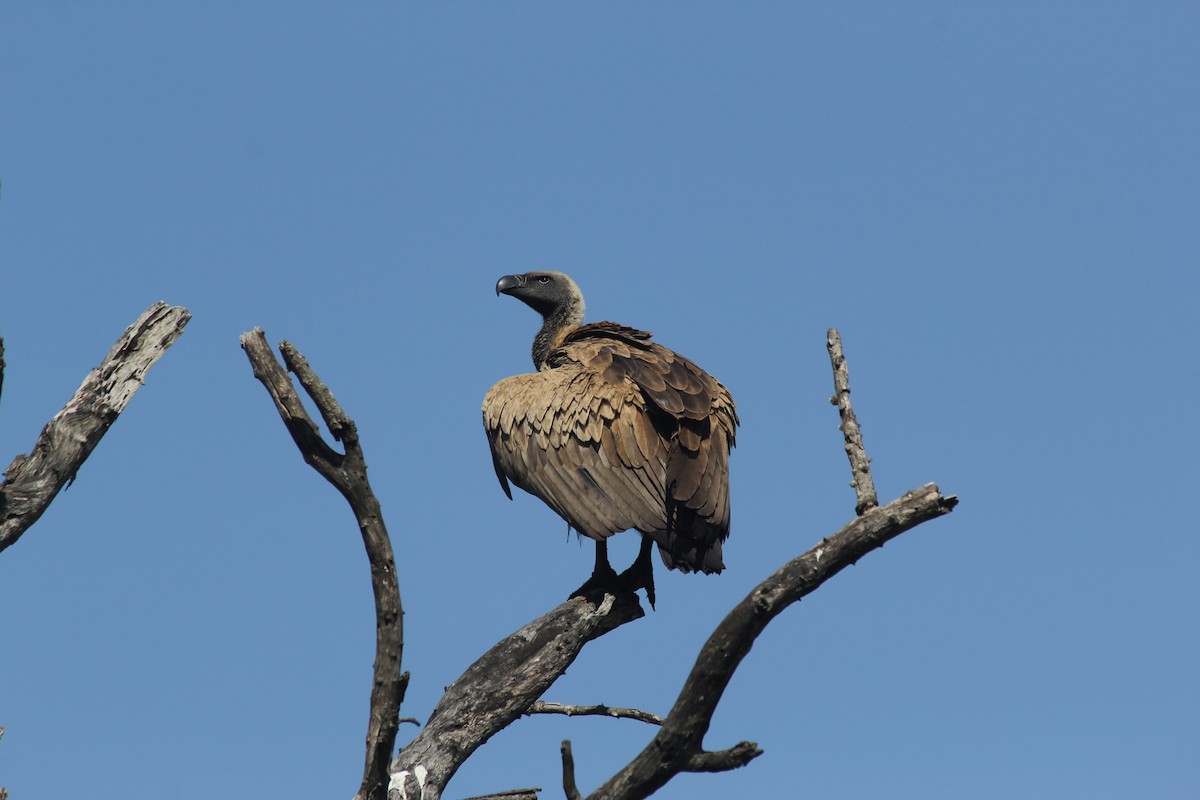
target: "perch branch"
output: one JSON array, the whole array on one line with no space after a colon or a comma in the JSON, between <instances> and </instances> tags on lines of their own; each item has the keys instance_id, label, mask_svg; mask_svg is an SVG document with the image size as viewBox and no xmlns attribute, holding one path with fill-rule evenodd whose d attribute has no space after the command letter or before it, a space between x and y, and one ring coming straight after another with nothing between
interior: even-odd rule
<instances>
[{"instance_id":1,"label":"perch branch","mask_svg":"<svg viewBox=\"0 0 1200 800\"><path fill-rule=\"evenodd\" d=\"M762 752L752 743L744 742L722 753L705 753L701 746L713 714L733 674L759 634L783 610L874 549L919 524L951 512L958 499L942 495L936 486L930 483L886 505L866 512L806 553L790 561L757 586L721 622L702 649L669 715L653 740L635 759L589 796L589 800L630 800L647 797L680 772L723 770L741 767Z\"/></svg>"},{"instance_id":2,"label":"perch branch","mask_svg":"<svg viewBox=\"0 0 1200 800\"><path fill-rule=\"evenodd\" d=\"M287 341L279 346L288 369L295 373L335 438L343 443L345 454L339 453L323 441L318 428L308 415L290 379L272 353L261 328L242 335L241 342L256 376L268 391L285 426L305 460L344 496L356 517L369 561L376 610L377 636L363 779L355 800L382 800L388 784L387 770L399 726L399 711L407 686L408 674L400 671L403 647L403 614L392 549L379 504L367 480L365 460L355 426L300 353Z\"/></svg>"},{"instance_id":3,"label":"perch branch","mask_svg":"<svg viewBox=\"0 0 1200 800\"><path fill-rule=\"evenodd\" d=\"M424 800L439 800L443 789L458 769L477 748L521 716L574 661L586 643L645 615L635 595L605 595L598 604L583 598L572 598L499 642L467 669L446 691L418 736L399 753L391 768L394 790L389 792L389 798L402 798L401 784L411 799L423 790ZM423 786L418 786L414 779L418 767L424 770Z\"/></svg>"},{"instance_id":4,"label":"perch branch","mask_svg":"<svg viewBox=\"0 0 1200 800\"><path fill-rule=\"evenodd\" d=\"M870 470L870 460L864 449L860 427L851 404L848 369L839 332L832 328L827 331L827 348L830 356L836 393L830 401L838 407L841 420L841 428L845 441L845 451L849 459L852 472L852 485L856 494L856 513L860 515L879 505Z\"/></svg>"},{"instance_id":5,"label":"perch branch","mask_svg":"<svg viewBox=\"0 0 1200 800\"><path fill-rule=\"evenodd\" d=\"M143 383L149 370L181 334L190 317L188 310L158 302L147 309L119 338L99 366L92 370L66 405L44 427L29 456L18 455L4 472L4 481L0 486L0 552L14 543L44 512L62 488L74 480L75 475Z\"/></svg>"},{"instance_id":6,"label":"perch branch","mask_svg":"<svg viewBox=\"0 0 1200 800\"><path fill-rule=\"evenodd\" d=\"M631 719L655 725L661 725L664 721L662 717L640 709L612 707L600 704L586 706L537 701L526 710L526 715L539 714L560 714L568 716L579 716L592 715Z\"/></svg>"},{"instance_id":7,"label":"perch branch","mask_svg":"<svg viewBox=\"0 0 1200 800\"><path fill-rule=\"evenodd\" d=\"M486 795L476 796L464 799L466 800L538 800L538 794L542 788L534 788L529 788L509 790Z\"/></svg>"}]
</instances>

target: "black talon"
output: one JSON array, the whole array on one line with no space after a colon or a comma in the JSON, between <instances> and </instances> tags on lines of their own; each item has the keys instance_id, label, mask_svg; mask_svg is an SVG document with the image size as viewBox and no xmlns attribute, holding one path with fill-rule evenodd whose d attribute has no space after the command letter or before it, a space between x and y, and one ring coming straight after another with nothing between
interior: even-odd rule
<instances>
[{"instance_id":1,"label":"black talon","mask_svg":"<svg viewBox=\"0 0 1200 800\"><path fill-rule=\"evenodd\" d=\"M656 600L651 556L653 541L649 536L643 535L638 556L630 567L618 576L621 586L632 593L639 589L645 589L650 606L654 609Z\"/></svg>"},{"instance_id":2,"label":"black talon","mask_svg":"<svg viewBox=\"0 0 1200 800\"><path fill-rule=\"evenodd\" d=\"M582 597L607 590L611 592L617 588L620 582L619 577L608 561L606 541L597 541L596 546L596 553L594 570L590 578L570 595L571 598Z\"/></svg>"}]
</instances>

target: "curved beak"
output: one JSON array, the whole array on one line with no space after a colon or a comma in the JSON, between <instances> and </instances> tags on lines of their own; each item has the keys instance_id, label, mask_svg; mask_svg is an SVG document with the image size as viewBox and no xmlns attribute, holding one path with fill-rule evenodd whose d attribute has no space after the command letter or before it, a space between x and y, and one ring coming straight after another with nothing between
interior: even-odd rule
<instances>
[{"instance_id":1,"label":"curved beak","mask_svg":"<svg viewBox=\"0 0 1200 800\"><path fill-rule=\"evenodd\" d=\"M509 294L515 289L525 284L525 277L522 275L505 275L499 279L496 285L496 294L499 295L502 293Z\"/></svg>"}]
</instances>

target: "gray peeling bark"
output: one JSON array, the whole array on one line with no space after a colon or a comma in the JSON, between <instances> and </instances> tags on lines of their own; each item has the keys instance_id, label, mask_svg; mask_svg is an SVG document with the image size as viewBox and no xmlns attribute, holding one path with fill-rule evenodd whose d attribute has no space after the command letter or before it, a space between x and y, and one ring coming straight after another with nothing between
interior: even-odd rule
<instances>
[{"instance_id":1,"label":"gray peeling bark","mask_svg":"<svg viewBox=\"0 0 1200 800\"><path fill-rule=\"evenodd\" d=\"M4 482L0 486L0 552L10 546L39 519L61 489L72 481L82 465L143 383L149 370L181 334L190 317L188 310L159 302L147 309L121 336L99 366L92 370L63 409L52 418L40 434L30 455L18 455L4 472Z\"/></svg>"},{"instance_id":2,"label":"gray peeling bark","mask_svg":"<svg viewBox=\"0 0 1200 800\"><path fill-rule=\"evenodd\" d=\"M342 442L346 453L339 453L323 441L319 430L306 411L287 373L275 358L261 328L242 335L241 342L256 376L268 391L281 418L305 460L344 496L356 517L369 560L376 611L377 637L363 779L355 800L378 800L385 796L388 779L387 770L399 725L399 712L409 676L400 672L403 647L403 614L392 549L379 504L367 480L365 460L355 426L300 353L287 341L279 345L288 371L296 374L335 439Z\"/></svg>"}]
</instances>

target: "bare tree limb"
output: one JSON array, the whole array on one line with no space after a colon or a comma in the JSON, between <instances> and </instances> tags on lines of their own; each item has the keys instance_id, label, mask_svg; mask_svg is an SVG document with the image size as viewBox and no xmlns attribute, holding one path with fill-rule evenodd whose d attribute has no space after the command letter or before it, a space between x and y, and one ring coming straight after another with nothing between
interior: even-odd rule
<instances>
[{"instance_id":1,"label":"bare tree limb","mask_svg":"<svg viewBox=\"0 0 1200 800\"><path fill-rule=\"evenodd\" d=\"M563 789L567 800L583 800L576 783L572 748L570 740L563 740L560 747L562 762L562 773Z\"/></svg>"},{"instance_id":2,"label":"bare tree limb","mask_svg":"<svg viewBox=\"0 0 1200 800\"><path fill-rule=\"evenodd\" d=\"M287 341L279 345L288 369L296 374L335 438L343 443L346 453L340 454L324 442L315 423L308 415L290 379L272 353L261 328L242 335L241 342L256 376L268 391L284 423L305 460L344 496L355 515L369 560L376 611L377 637L363 779L355 800L382 800L388 785L388 767L397 734L400 708L408 682L408 674L400 671L403 648L403 613L392 549L379 504L367 480L365 460L355 426L300 353Z\"/></svg>"},{"instance_id":3,"label":"bare tree limb","mask_svg":"<svg viewBox=\"0 0 1200 800\"><path fill-rule=\"evenodd\" d=\"M464 800L538 800L538 793L542 790L539 788L526 788L524 789L515 789L486 795L474 796Z\"/></svg>"},{"instance_id":4,"label":"bare tree limb","mask_svg":"<svg viewBox=\"0 0 1200 800\"><path fill-rule=\"evenodd\" d=\"M841 419L840 428L844 434L845 448L852 470L852 485L856 494L856 513L860 515L879 504L870 470L870 460L864 449L860 427L851 404L848 369L839 332L832 327L827 333L827 347L830 356L836 393L831 399L831 403L837 405Z\"/></svg>"},{"instance_id":5,"label":"bare tree limb","mask_svg":"<svg viewBox=\"0 0 1200 800\"><path fill-rule=\"evenodd\" d=\"M664 721L662 717L640 709L630 708L611 707L601 704L585 706L579 705L571 705L549 702L537 701L526 710L525 715L542 714L560 714L568 716L585 716L589 715L631 719L655 725L661 725Z\"/></svg>"},{"instance_id":6,"label":"bare tree limb","mask_svg":"<svg viewBox=\"0 0 1200 800\"><path fill-rule=\"evenodd\" d=\"M499 642L467 669L446 691L418 736L399 753L390 770L393 776L389 800L417 796L422 791L424 800L438 800L450 779L471 754L491 737L520 717L574 661L586 643L645 615L635 595L615 596L606 594L598 604L584 598L572 598ZM419 785L415 782L418 769L424 777Z\"/></svg>"},{"instance_id":7,"label":"bare tree limb","mask_svg":"<svg viewBox=\"0 0 1200 800\"><path fill-rule=\"evenodd\" d=\"M713 754L703 755L702 743L713 714L733 674L759 634L781 612L864 555L919 524L951 512L958 499L943 496L935 485L927 484L886 505L868 511L806 553L790 561L750 592L722 621L704 645L664 725L646 748L628 765L589 796L589 800L630 800L647 797L681 771L727 769L742 766L761 752L753 743L738 744L723 758Z\"/></svg>"},{"instance_id":8,"label":"bare tree limb","mask_svg":"<svg viewBox=\"0 0 1200 800\"><path fill-rule=\"evenodd\" d=\"M72 398L46 425L28 456L18 455L4 472L4 481L0 486L0 552L11 545L38 520L62 488L71 482L82 465L143 383L149 370L181 334L190 317L188 310L158 302L147 309L119 338L101 363L90 372Z\"/></svg>"}]
</instances>

